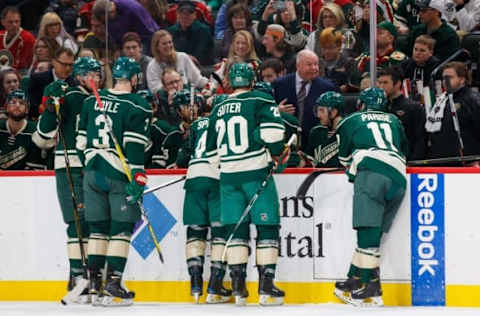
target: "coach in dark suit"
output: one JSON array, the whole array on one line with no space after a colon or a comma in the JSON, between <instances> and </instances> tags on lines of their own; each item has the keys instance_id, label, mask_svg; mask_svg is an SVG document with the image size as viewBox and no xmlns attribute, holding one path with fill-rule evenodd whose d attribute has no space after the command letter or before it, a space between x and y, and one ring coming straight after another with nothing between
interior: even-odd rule
<instances>
[{"instance_id":1,"label":"coach in dark suit","mask_svg":"<svg viewBox=\"0 0 480 316\"><path fill-rule=\"evenodd\" d=\"M72 76L74 60L74 53L68 48L61 47L57 50L52 61L52 68L49 70L44 72L34 73L30 76L28 91L30 107L29 114L29 119L37 119L39 116L39 107L42 101L43 93L46 86L52 82L58 80L63 80L73 87L74 81Z\"/></svg>"},{"instance_id":2,"label":"coach in dark suit","mask_svg":"<svg viewBox=\"0 0 480 316\"><path fill-rule=\"evenodd\" d=\"M317 98L323 93L329 91L338 91L338 88L331 82L325 79L319 77L319 61L317 55L313 52L309 50L302 50L297 54L296 65L297 69L296 73L292 73L278 79L273 82L274 93L276 101L279 105L280 110L289 113L293 114L297 117L302 128L302 134L301 147L306 148L309 133L312 127L317 124L317 120L313 112L313 107Z\"/></svg>"}]
</instances>

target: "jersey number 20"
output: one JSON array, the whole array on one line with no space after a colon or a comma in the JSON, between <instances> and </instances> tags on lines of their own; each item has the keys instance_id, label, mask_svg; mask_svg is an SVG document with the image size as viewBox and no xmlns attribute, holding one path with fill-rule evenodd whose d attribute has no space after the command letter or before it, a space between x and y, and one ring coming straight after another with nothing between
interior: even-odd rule
<instances>
[{"instance_id":1,"label":"jersey number 20","mask_svg":"<svg viewBox=\"0 0 480 316\"><path fill-rule=\"evenodd\" d=\"M227 155L227 149L235 154L239 154L243 153L247 150L249 146L248 129L248 121L244 117L240 116L234 116L226 121L222 119L216 120L217 142L217 146L219 149L219 153L221 157ZM227 135L227 140L224 142L225 132Z\"/></svg>"}]
</instances>

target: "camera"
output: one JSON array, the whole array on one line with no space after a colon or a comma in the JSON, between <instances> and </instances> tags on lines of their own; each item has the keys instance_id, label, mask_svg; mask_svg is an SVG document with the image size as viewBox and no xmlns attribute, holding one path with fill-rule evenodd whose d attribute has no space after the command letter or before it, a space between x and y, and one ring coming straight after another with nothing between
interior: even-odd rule
<instances>
[{"instance_id":1,"label":"camera","mask_svg":"<svg viewBox=\"0 0 480 316\"><path fill-rule=\"evenodd\" d=\"M276 11L281 12L285 11L286 9L286 5L285 1L281 0L277 0L273 1L273 6Z\"/></svg>"}]
</instances>

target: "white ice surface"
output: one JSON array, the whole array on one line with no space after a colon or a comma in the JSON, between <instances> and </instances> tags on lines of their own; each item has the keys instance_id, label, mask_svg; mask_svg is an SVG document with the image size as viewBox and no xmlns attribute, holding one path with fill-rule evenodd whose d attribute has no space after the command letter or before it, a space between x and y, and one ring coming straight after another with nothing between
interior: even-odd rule
<instances>
[{"instance_id":1,"label":"white ice surface","mask_svg":"<svg viewBox=\"0 0 480 316\"><path fill-rule=\"evenodd\" d=\"M115 307L107 308L75 305L71 306L63 306L58 303L46 302L0 302L0 316L20 316L41 315L70 316L74 315L87 316L101 316L105 315L120 316L212 316L220 315L249 316L364 316L416 316L443 315L448 316L465 315L480 316L480 308L417 307L394 307L372 308L357 308L350 306L338 304L298 305L289 305L278 307L261 307L257 305L249 305L245 307L238 307L231 305L208 305L148 303L136 303L130 307Z\"/></svg>"}]
</instances>

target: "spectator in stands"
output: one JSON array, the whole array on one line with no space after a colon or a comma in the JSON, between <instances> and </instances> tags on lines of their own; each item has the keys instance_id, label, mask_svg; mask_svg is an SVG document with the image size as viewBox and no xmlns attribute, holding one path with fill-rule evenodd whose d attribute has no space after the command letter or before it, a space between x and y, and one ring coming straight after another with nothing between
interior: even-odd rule
<instances>
[{"instance_id":1,"label":"spectator in stands","mask_svg":"<svg viewBox=\"0 0 480 316\"><path fill-rule=\"evenodd\" d=\"M390 22L384 21L377 24L377 54L376 63L377 67L382 68L398 65L408 58L405 54L395 49L395 41L398 33L396 27ZM357 58L357 65L356 67L359 74L369 71L369 65L370 59L369 52L365 52ZM357 82L359 77L357 73L352 81Z\"/></svg>"},{"instance_id":2,"label":"spectator in stands","mask_svg":"<svg viewBox=\"0 0 480 316\"><path fill-rule=\"evenodd\" d=\"M173 97L175 92L180 91L184 89L184 84L182 79L179 73L173 68L166 68L163 73L161 78L163 86L163 88L159 90L155 93L157 100L158 106L158 110L157 114L159 118L167 121L171 124L178 123L178 116L176 111L173 105Z\"/></svg>"},{"instance_id":3,"label":"spectator in stands","mask_svg":"<svg viewBox=\"0 0 480 316\"><path fill-rule=\"evenodd\" d=\"M168 25L167 19L166 17L168 9L168 2L165 0L139 0L139 1L149 13L150 15L161 29L166 28Z\"/></svg>"},{"instance_id":4,"label":"spectator in stands","mask_svg":"<svg viewBox=\"0 0 480 316\"><path fill-rule=\"evenodd\" d=\"M287 73L295 72L296 68L295 53L290 45L286 42L285 37L285 31L284 27L278 24L272 24L267 27L262 43L265 47L266 52L268 57L273 57L277 58L281 60L285 66Z\"/></svg>"},{"instance_id":5,"label":"spectator in stands","mask_svg":"<svg viewBox=\"0 0 480 316\"><path fill-rule=\"evenodd\" d=\"M474 30L480 30L480 1L470 0L454 0L456 6L456 10L455 17L459 24L459 29L466 32L470 32Z\"/></svg>"},{"instance_id":6,"label":"spectator in stands","mask_svg":"<svg viewBox=\"0 0 480 316\"><path fill-rule=\"evenodd\" d=\"M105 51L107 47L107 35L105 31L105 24L99 19L93 15L91 17L91 31L86 34L82 47L90 49L94 51L95 55L95 59L100 60L104 59L106 55ZM111 37L109 37L108 42L109 55L113 55L113 53L117 48Z\"/></svg>"},{"instance_id":7,"label":"spectator in stands","mask_svg":"<svg viewBox=\"0 0 480 316\"><path fill-rule=\"evenodd\" d=\"M53 0L50 4L46 11L49 12L53 12L57 14L63 22L63 24L67 33L73 35L76 40L78 31L83 32L87 26L82 21L79 14L78 0Z\"/></svg>"},{"instance_id":8,"label":"spectator in stands","mask_svg":"<svg viewBox=\"0 0 480 316\"><path fill-rule=\"evenodd\" d=\"M142 53L142 45L141 40L138 34L134 32L129 32L124 35L123 40L122 50L124 55L131 58L135 59L140 66L142 71L139 75L138 80L137 86L137 90L147 89L146 70L149 63L152 59L150 56L147 56Z\"/></svg>"},{"instance_id":9,"label":"spectator in stands","mask_svg":"<svg viewBox=\"0 0 480 316\"><path fill-rule=\"evenodd\" d=\"M39 33L39 37L45 37L56 40L60 47L68 48L73 51L74 54L76 54L78 50L78 46L74 39L71 35L67 33L63 25L63 21L61 19L56 13L52 12L46 12L42 17L40 24Z\"/></svg>"},{"instance_id":10,"label":"spectator in stands","mask_svg":"<svg viewBox=\"0 0 480 316\"><path fill-rule=\"evenodd\" d=\"M415 41L413 49L412 58L406 60L402 63L402 67L406 79L409 79L411 86L411 90L412 98L416 101L421 101L420 95L423 94L423 86L430 84L430 76L432 71L440 62L438 58L433 55L435 45L435 41L430 35L420 35Z\"/></svg>"},{"instance_id":11,"label":"spectator in stands","mask_svg":"<svg viewBox=\"0 0 480 316\"><path fill-rule=\"evenodd\" d=\"M163 84L161 80L163 71L168 67L173 68L180 74L184 83L188 83L193 85L197 88L202 89L207 85L208 79L202 76L200 71L187 54L182 52L178 52L174 49L172 37L168 31L164 30L159 30L153 35L151 44L152 50L152 56L154 57L147 67L147 82L148 88L152 91L157 91L163 87Z\"/></svg>"},{"instance_id":12,"label":"spectator in stands","mask_svg":"<svg viewBox=\"0 0 480 316\"><path fill-rule=\"evenodd\" d=\"M264 82L273 83L276 79L281 77L285 75L286 74L284 66L281 60L277 58L270 58L266 60L259 66L258 73L259 80Z\"/></svg>"},{"instance_id":13,"label":"spectator in stands","mask_svg":"<svg viewBox=\"0 0 480 316\"><path fill-rule=\"evenodd\" d=\"M210 27L203 23L197 20L195 5L191 0L183 0L178 4L177 13L177 23L167 29L172 36L174 44L176 50L184 52L190 55L198 66L202 65L204 66L213 64L213 38L211 32Z\"/></svg>"},{"instance_id":14,"label":"spectator in stands","mask_svg":"<svg viewBox=\"0 0 480 316\"><path fill-rule=\"evenodd\" d=\"M72 76L74 60L74 53L69 48L61 47L56 52L53 60L52 61L52 68L45 72L31 74L29 85L28 94L30 107L29 114L29 118L34 119L38 119L39 115L41 112L40 106L42 102L44 88L50 83L57 80L63 80L71 86L74 84Z\"/></svg>"},{"instance_id":15,"label":"spectator in stands","mask_svg":"<svg viewBox=\"0 0 480 316\"><path fill-rule=\"evenodd\" d=\"M93 50L88 48L81 48L77 55L77 58L84 57L96 58Z\"/></svg>"},{"instance_id":16,"label":"spectator in stands","mask_svg":"<svg viewBox=\"0 0 480 316\"><path fill-rule=\"evenodd\" d=\"M325 77L338 86L341 92L345 93L350 91L354 88L352 83L351 77L354 72L355 64L354 60L346 55L345 53L341 53L343 36L340 31L336 30L332 27L322 30L319 40L319 45L321 48L320 63L323 69L320 69L320 73L323 73Z\"/></svg>"},{"instance_id":17,"label":"spectator in stands","mask_svg":"<svg viewBox=\"0 0 480 316\"><path fill-rule=\"evenodd\" d=\"M335 3L337 5L342 8L342 13L346 19L346 24L349 24L349 27L353 27L355 24L355 18L356 20L354 9L354 2L356 6L357 1L345 0L336 0L332 1L326 0L311 0L307 6L309 11L312 12L311 17L313 21L309 21L312 28L315 28L315 24L320 20L321 11L323 7L331 3Z\"/></svg>"},{"instance_id":18,"label":"spectator in stands","mask_svg":"<svg viewBox=\"0 0 480 316\"><path fill-rule=\"evenodd\" d=\"M6 102L6 111L7 119L0 119L0 170L16 170L35 169L39 170L46 169L46 160L42 158L42 150L35 145L32 140L32 136L36 130L36 123L26 120L28 113L28 104L24 91L20 90L15 90L9 93Z\"/></svg>"},{"instance_id":19,"label":"spectator in stands","mask_svg":"<svg viewBox=\"0 0 480 316\"><path fill-rule=\"evenodd\" d=\"M214 36L215 40L223 40L224 34L228 27L227 14L229 10L232 6L236 4L240 4L248 8L250 12L254 12L252 11L257 7L253 5L253 0L228 0L223 3L217 13L214 30Z\"/></svg>"},{"instance_id":20,"label":"spectator in stands","mask_svg":"<svg viewBox=\"0 0 480 316\"><path fill-rule=\"evenodd\" d=\"M336 86L329 81L319 77L319 63L318 56L310 50L301 50L296 57L297 69L296 73L292 73L280 78L273 82L274 92L277 103L282 102L288 104L292 104L295 109L295 115L298 119L299 123L302 128L302 147L306 148L308 136L312 127L316 125L316 119L313 114L313 107L317 98L323 93L327 91L337 91Z\"/></svg>"},{"instance_id":21,"label":"spectator in stands","mask_svg":"<svg viewBox=\"0 0 480 316\"><path fill-rule=\"evenodd\" d=\"M241 30L246 30L254 36L251 17L250 12L246 6L241 4L235 4L228 10L227 15L227 21L228 27L225 32L220 44L219 53L219 57L223 58L227 57L229 52L233 37L235 33ZM258 41L254 41L256 51L259 47Z\"/></svg>"},{"instance_id":22,"label":"spectator in stands","mask_svg":"<svg viewBox=\"0 0 480 316\"><path fill-rule=\"evenodd\" d=\"M36 66L32 71L31 73L35 73L44 72L49 70L51 66L51 62L49 61L39 61ZM28 85L27 86L28 88Z\"/></svg>"},{"instance_id":23,"label":"spectator in stands","mask_svg":"<svg viewBox=\"0 0 480 316\"><path fill-rule=\"evenodd\" d=\"M378 74L377 84L379 88L384 90L388 98L387 107L387 112L395 114L401 121L405 130L409 145L409 151L407 154L407 160L416 160L425 159L426 152L425 123L425 113L423 108L417 103L406 97L402 94L402 86L403 76L401 68L397 67L390 67L381 70Z\"/></svg>"},{"instance_id":24,"label":"spectator in stands","mask_svg":"<svg viewBox=\"0 0 480 316\"><path fill-rule=\"evenodd\" d=\"M318 46L321 32L326 28L332 27L343 32L345 26L345 17L341 8L336 3L330 2L322 6L320 10L316 24L316 30L309 35L307 41L305 48L315 52L317 56L321 56L321 49L319 45Z\"/></svg>"},{"instance_id":25,"label":"spectator in stands","mask_svg":"<svg viewBox=\"0 0 480 316\"><path fill-rule=\"evenodd\" d=\"M95 15L98 20L104 22L106 9L109 12L108 29L109 34L113 39L117 47L121 47L123 37L125 33L133 31L137 32L141 37L145 55L150 53L150 41L154 32L160 28L150 15L149 13L139 2L130 0L97 0L93 8L93 15Z\"/></svg>"},{"instance_id":26,"label":"spectator in stands","mask_svg":"<svg viewBox=\"0 0 480 316\"><path fill-rule=\"evenodd\" d=\"M5 113L5 109L6 101L8 94L15 90L19 89L21 80L19 73L13 68L9 68L4 70L0 72L0 116L4 117Z\"/></svg>"},{"instance_id":27,"label":"spectator in stands","mask_svg":"<svg viewBox=\"0 0 480 316\"><path fill-rule=\"evenodd\" d=\"M434 51L434 55L441 61L445 60L459 49L459 39L456 32L447 23L447 22L441 19L441 12L444 6L443 0L420 0L416 2L420 9L419 15L422 23L414 27L409 34L407 51L404 53L411 54L413 50L415 40L419 35L427 34L434 38L436 42Z\"/></svg>"},{"instance_id":28,"label":"spectator in stands","mask_svg":"<svg viewBox=\"0 0 480 316\"><path fill-rule=\"evenodd\" d=\"M453 98L460 127L461 135L464 144L463 155L479 155L480 153L480 96L478 92L474 92L469 86L471 80L469 71L466 65L460 62L449 62L443 69L442 75L444 86L447 76L450 80L451 87L453 91ZM454 157L462 155L459 150L459 140L454 128L453 118L448 101L444 94L437 98L436 104L430 109L426 107L427 116L426 130L429 138L428 158Z\"/></svg>"},{"instance_id":29,"label":"spectator in stands","mask_svg":"<svg viewBox=\"0 0 480 316\"><path fill-rule=\"evenodd\" d=\"M30 73L32 69L35 69L38 63L45 61L50 62L53 58L55 53L59 46L56 40L44 36L37 39L34 48L34 55L32 64L29 70Z\"/></svg>"},{"instance_id":30,"label":"spectator in stands","mask_svg":"<svg viewBox=\"0 0 480 316\"><path fill-rule=\"evenodd\" d=\"M303 29L301 24L303 16L303 8L300 3L297 7L294 1L289 0L281 1L270 0L264 10L261 18L255 29L255 36L257 40L261 40L262 36L266 35L267 30L272 23L283 26L284 30L284 38L288 40L289 45L296 51L298 51L304 48L307 42L307 32ZM281 8L274 6L278 3L283 4Z\"/></svg>"},{"instance_id":31,"label":"spectator in stands","mask_svg":"<svg viewBox=\"0 0 480 316\"><path fill-rule=\"evenodd\" d=\"M26 72L32 63L35 38L32 34L21 27L21 17L17 7L7 6L2 11L0 15L1 19L1 23L4 29L5 30L0 30L0 51L4 50L8 51L13 62L10 66L16 69L21 73Z\"/></svg>"},{"instance_id":32,"label":"spectator in stands","mask_svg":"<svg viewBox=\"0 0 480 316\"><path fill-rule=\"evenodd\" d=\"M402 0L399 4L397 9L395 13L395 19L399 34L408 35L409 30L410 30L415 26L421 23L419 15L419 8L416 4L416 0Z\"/></svg>"},{"instance_id":33,"label":"spectator in stands","mask_svg":"<svg viewBox=\"0 0 480 316\"><path fill-rule=\"evenodd\" d=\"M370 28L369 24L370 16L369 4L369 0L360 1L362 16L356 23L355 27L356 33L356 40L362 42L356 45L361 45L364 51L368 51L369 49ZM392 6L388 0L376 0L377 18L377 25L384 21L392 23L394 22L393 10Z\"/></svg>"},{"instance_id":34,"label":"spectator in stands","mask_svg":"<svg viewBox=\"0 0 480 316\"><path fill-rule=\"evenodd\" d=\"M260 64L260 61L257 56L254 45L254 41L253 37L251 33L245 30L240 30L233 36L233 40L230 46L228 54L228 58L224 59L219 63L216 66L215 74L213 80L210 80L210 91L213 92L217 90L218 86L223 86L223 83L220 84L228 74L226 71L227 67L226 66L235 56L236 62L240 62L249 64L255 72L256 72ZM222 91L217 91L219 93L225 93L222 88Z\"/></svg>"}]
</instances>

